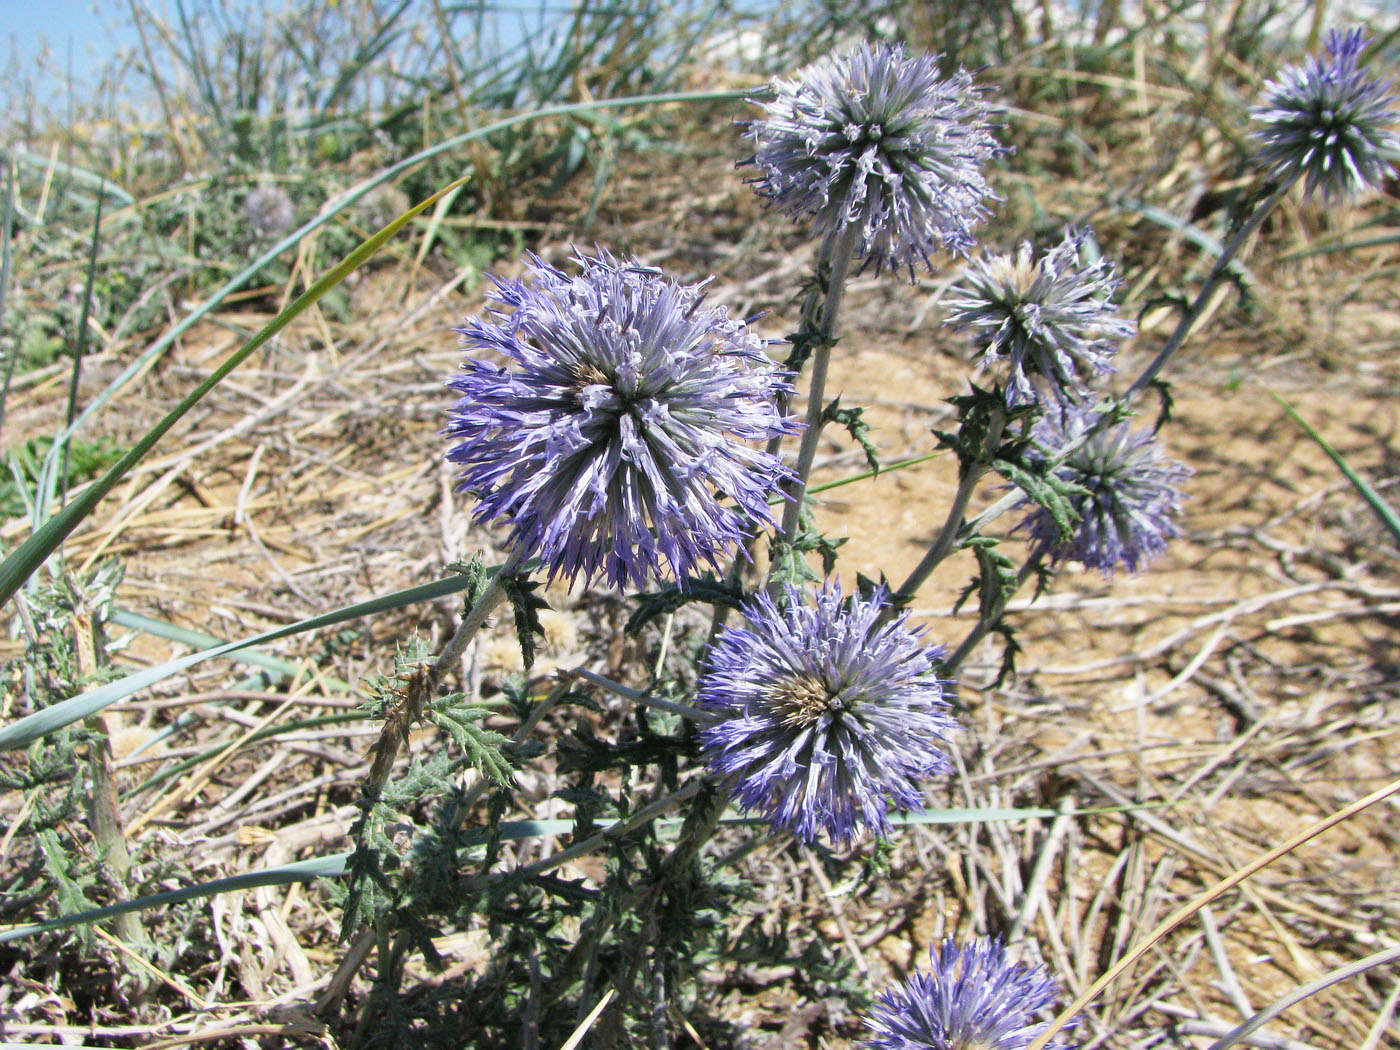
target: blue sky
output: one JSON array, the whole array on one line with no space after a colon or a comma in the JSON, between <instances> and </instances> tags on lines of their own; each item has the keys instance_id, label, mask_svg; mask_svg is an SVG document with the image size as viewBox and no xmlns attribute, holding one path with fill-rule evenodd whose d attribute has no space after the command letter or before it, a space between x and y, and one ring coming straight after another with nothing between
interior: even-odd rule
<instances>
[{"instance_id":1,"label":"blue sky","mask_svg":"<svg viewBox=\"0 0 1400 1050\"><path fill-rule=\"evenodd\" d=\"M111 42L106 30L106 23L123 21L110 3L104 3L102 16L93 12L93 0L0 0L0 45L7 60L15 49L23 63L28 64L38 53L41 37L46 38L58 61L66 64L71 41L74 66L84 66L92 56L110 48Z\"/></svg>"}]
</instances>

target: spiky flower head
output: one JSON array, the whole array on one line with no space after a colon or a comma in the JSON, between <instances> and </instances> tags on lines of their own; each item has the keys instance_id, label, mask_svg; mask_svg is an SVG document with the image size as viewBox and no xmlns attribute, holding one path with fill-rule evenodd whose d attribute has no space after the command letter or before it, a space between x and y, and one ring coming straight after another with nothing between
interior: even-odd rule
<instances>
[{"instance_id":1,"label":"spiky flower head","mask_svg":"<svg viewBox=\"0 0 1400 1050\"><path fill-rule=\"evenodd\" d=\"M1056 982L1043 967L1012 963L999 940L980 939L961 949L950 938L930 952L931 964L928 972L916 968L907 980L883 991L867 1025L876 1033L865 1045L873 1050L1023 1050L1044 1031L1046 1025L1035 1016L1056 1001ZM1057 1040L1047 1044L1047 1050L1069 1050L1071 1045Z\"/></svg>"},{"instance_id":2,"label":"spiky flower head","mask_svg":"<svg viewBox=\"0 0 1400 1050\"><path fill-rule=\"evenodd\" d=\"M1069 227L1060 243L1036 259L1031 245L1024 242L1014 254L988 254L969 265L945 323L969 332L982 353L978 363L985 368L1003 359L1009 364L1005 398L1012 406L1037 399L1038 392L1053 402L1076 400L1089 377L1112 371L1110 363L1118 348L1118 341L1136 334L1135 322L1119 317L1111 296L1118 285L1111 266L1101 258L1086 259L1086 243L1092 239L1088 229Z\"/></svg>"},{"instance_id":3,"label":"spiky flower head","mask_svg":"<svg viewBox=\"0 0 1400 1050\"><path fill-rule=\"evenodd\" d=\"M1003 151L987 123L988 107L966 70L943 79L934 55L909 56L901 45L860 44L848 51L819 60L792 79L775 79L771 101L751 100L766 111L766 118L747 123L744 133L756 143L755 155L748 161L760 170L753 181L759 193L796 221L811 221L814 232L829 246L852 227L858 255L880 267L908 268L912 279L915 262L931 267L930 254L939 249L965 253L973 243L972 228L988 216L987 201L997 199L983 175L983 165Z\"/></svg>"},{"instance_id":4,"label":"spiky flower head","mask_svg":"<svg viewBox=\"0 0 1400 1050\"><path fill-rule=\"evenodd\" d=\"M683 285L633 260L620 261L601 249L596 256L576 255L580 272L573 277L531 254L526 280L495 280L490 316L470 319L460 331L469 350L504 355L508 366L469 356L448 385L462 395L451 412L446 433L458 441L447 457L462 467L460 488L477 494L476 520L507 522L516 553L539 558L550 575L636 586L669 573L682 582L702 564L714 565L744 539L753 523L769 523L768 499L790 473L776 457L749 445L795 429L776 404L789 391L788 374L774 367L764 352L766 342L720 308L704 306L703 285Z\"/></svg>"},{"instance_id":5,"label":"spiky flower head","mask_svg":"<svg viewBox=\"0 0 1400 1050\"><path fill-rule=\"evenodd\" d=\"M940 746L956 728L934 669L944 650L920 645L920 633L905 625L906 614L888 617L887 592L878 587L869 598L843 597L839 584L830 584L808 605L801 589L787 584L782 605L762 592L743 609L748 627L727 627L708 655L697 699L700 705L720 710L728 717L701 735L711 772L725 780L741 807L763 813L776 830L787 830L808 843L824 828L834 841L848 842L862 826L882 835L890 830L886 809L922 810L921 780L952 769Z\"/></svg>"},{"instance_id":6,"label":"spiky flower head","mask_svg":"<svg viewBox=\"0 0 1400 1050\"><path fill-rule=\"evenodd\" d=\"M1166 457L1150 429L1134 431L1126 421L1099 425L1102 412L1095 407L1075 405L1048 414L1034 425L1033 437L1051 459L1081 439L1054 473L1069 485L1070 522L1067 535L1049 507L1037 504L1022 524L1028 531L1033 542L1056 563L1073 559L1110 577L1119 565L1135 572L1164 553L1168 540L1181 535L1175 520L1184 499L1179 487L1192 472L1187 466Z\"/></svg>"},{"instance_id":7,"label":"spiky flower head","mask_svg":"<svg viewBox=\"0 0 1400 1050\"><path fill-rule=\"evenodd\" d=\"M1390 81L1375 79L1358 67L1358 57L1368 42L1361 28L1355 27L1343 32L1331 29L1324 43L1330 57L1309 56L1301 66L1293 66L1265 86L1262 104L1252 109L1252 116L1265 126L1252 133L1262 144L1256 159L1279 181L1305 175L1305 193L1320 191L1328 201L1347 199L1376 186L1394 172L1391 161L1400 155L1400 139L1390 130L1400 119Z\"/></svg>"}]
</instances>

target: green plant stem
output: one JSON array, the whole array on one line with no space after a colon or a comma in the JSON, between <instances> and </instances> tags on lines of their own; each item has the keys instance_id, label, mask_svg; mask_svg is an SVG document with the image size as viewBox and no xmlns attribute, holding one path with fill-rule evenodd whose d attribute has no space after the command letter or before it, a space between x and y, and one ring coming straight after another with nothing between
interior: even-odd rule
<instances>
[{"instance_id":1,"label":"green plant stem","mask_svg":"<svg viewBox=\"0 0 1400 1050\"><path fill-rule=\"evenodd\" d=\"M839 314L850 270L855 258L857 242L857 227L850 223L842 233L831 250L829 278L814 350L809 385L805 428L799 448L795 480L787 489L788 500L785 505L777 540L779 544L791 543L796 536L802 507L820 439L825 413L825 388L831 353L834 346Z\"/></svg>"},{"instance_id":2,"label":"green plant stem","mask_svg":"<svg viewBox=\"0 0 1400 1050\"><path fill-rule=\"evenodd\" d=\"M459 662L466 648L494 609L504 600L506 593L501 581L515 571L525 560L518 551L512 551L468 609L459 625L434 661L414 672L404 687L405 700L389 713L373 749L374 759L362 787L361 803L362 816L351 832L352 837L363 833L373 807L387 785L400 748L406 742L412 719L421 717L423 700L435 698L442 676ZM369 955L361 949L367 926L361 926L331 982L335 986L346 985ZM397 950L391 955L385 955L385 946L399 943L391 938L394 922L392 914L385 914L378 923L381 965L391 971L398 965Z\"/></svg>"},{"instance_id":3,"label":"green plant stem","mask_svg":"<svg viewBox=\"0 0 1400 1050\"><path fill-rule=\"evenodd\" d=\"M1155 379L1172 355L1178 351L1203 313L1230 264L1243 245L1299 179L1301 171L1285 181L1258 207L1227 244L1217 259L1196 297L1178 323L1177 327L1157 355L1124 395L1124 402L1130 402Z\"/></svg>"},{"instance_id":4,"label":"green plant stem","mask_svg":"<svg viewBox=\"0 0 1400 1050\"><path fill-rule=\"evenodd\" d=\"M582 667L571 670L570 674L614 693L637 704L653 707L674 714L703 726L714 725L725 720L725 716L693 705L677 703L660 698L613 681Z\"/></svg>"},{"instance_id":5,"label":"green plant stem","mask_svg":"<svg viewBox=\"0 0 1400 1050\"><path fill-rule=\"evenodd\" d=\"M1005 611L1006 604L1038 567L1044 556L1043 550L1035 550L1018 571L1015 586L1001 596L994 609L989 612L984 610L977 623L950 657L941 663L940 669L943 673L951 676L973 650L998 623Z\"/></svg>"},{"instance_id":6,"label":"green plant stem","mask_svg":"<svg viewBox=\"0 0 1400 1050\"><path fill-rule=\"evenodd\" d=\"M990 425L979 458L964 470L944 524L937 538L923 558L895 593L889 607L891 612L910 601L940 563L952 554L966 533L964 529L966 511L977 485L989 470L993 455L999 446L1005 427L1005 412L997 412Z\"/></svg>"},{"instance_id":7,"label":"green plant stem","mask_svg":"<svg viewBox=\"0 0 1400 1050\"><path fill-rule=\"evenodd\" d=\"M433 685L457 662L486 619L505 598L506 593L501 581L515 572L526 561L518 551L512 551L500 567L495 570L487 587L473 603L456 630L432 665Z\"/></svg>"},{"instance_id":8,"label":"green plant stem","mask_svg":"<svg viewBox=\"0 0 1400 1050\"><path fill-rule=\"evenodd\" d=\"M542 875L580 856L589 854L608 841L621 837L666 814L698 793L708 782L706 777L696 777L677 790L644 806L631 815L587 838L521 869L520 874L527 876Z\"/></svg>"}]
</instances>

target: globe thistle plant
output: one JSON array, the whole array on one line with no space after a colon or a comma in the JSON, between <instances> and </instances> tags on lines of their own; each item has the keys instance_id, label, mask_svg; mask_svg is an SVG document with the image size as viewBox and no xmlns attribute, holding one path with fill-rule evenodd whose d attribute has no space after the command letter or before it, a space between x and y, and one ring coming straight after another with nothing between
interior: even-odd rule
<instances>
[{"instance_id":1,"label":"globe thistle plant","mask_svg":"<svg viewBox=\"0 0 1400 1050\"><path fill-rule=\"evenodd\" d=\"M745 134L755 142L756 190L797 222L811 221L814 232L830 246L848 229L855 235L856 253L878 267L913 268L916 261L931 267L930 254L939 249L965 253L973 243L972 228L988 216L987 201L996 199L983 174L985 163L1002 152L987 121L988 107L967 71L943 79L934 56L909 56L901 45L862 45L816 62L791 79L775 79L771 102L755 101L768 115L746 125Z\"/></svg>"},{"instance_id":2,"label":"globe thistle plant","mask_svg":"<svg viewBox=\"0 0 1400 1050\"><path fill-rule=\"evenodd\" d=\"M1067 532L1057 514L1038 504L1021 525L1027 529L1034 545L1056 562L1075 560L1110 577L1119 565L1135 572L1164 553L1167 541L1181 534L1175 521L1183 499L1179 487L1192 472L1186 466L1167 458L1150 430L1134 431L1126 421L1099 426L1101 413L1092 407L1070 406L1041 418L1032 431L1035 439L1050 458L1075 442L1080 442L1054 471L1060 480L1068 483L1071 518Z\"/></svg>"},{"instance_id":3,"label":"globe thistle plant","mask_svg":"<svg viewBox=\"0 0 1400 1050\"><path fill-rule=\"evenodd\" d=\"M708 656L697 699L701 706L722 711L728 718L704 730L701 737L711 772L727 782L741 807L767 816L775 830L787 830L808 843L823 829L836 841L846 843L863 827L883 835L890 829L886 809L922 810L921 780L952 769L940 747L955 729L935 667L943 649L922 647L919 633L905 626L905 615L888 618L887 593L878 588L869 599L843 597L839 584L824 587L810 606L799 588L788 584L781 605L762 592L743 609L750 626L726 628Z\"/></svg>"},{"instance_id":4,"label":"globe thistle plant","mask_svg":"<svg viewBox=\"0 0 1400 1050\"><path fill-rule=\"evenodd\" d=\"M1112 371L1111 362L1120 341L1136 334L1136 324L1118 316L1111 295L1118 285L1110 265L1102 259L1084 260L1088 230L1070 227L1061 243L1035 259L1030 243L1023 243L1016 253L986 255L968 267L946 323L969 332L982 353L978 363L984 368L1004 359L1010 366L1005 391L1010 406L1036 400L1038 393L1054 402L1078 399L1087 378Z\"/></svg>"},{"instance_id":5,"label":"globe thistle plant","mask_svg":"<svg viewBox=\"0 0 1400 1050\"><path fill-rule=\"evenodd\" d=\"M460 394L445 432L457 441L447 458L462 467L460 488L477 494L476 520L508 522L516 555L538 558L550 575L636 586L669 573L682 582L701 565L715 566L760 524L769 522L768 501L788 472L776 457L749 445L795 429L777 407L777 398L790 392L787 374L771 365L764 341L722 309L704 306L703 285L683 285L633 261L620 261L601 249L596 256L577 255L580 272L573 277L532 255L526 280L496 280L490 317L470 319L460 331L469 350L502 355L508 365L470 356L448 385Z\"/></svg>"},{"instance_id":6,"label":"globe thistle plant","mask_svg":"<svg viewBox=\"0 0 1400 1050\"><path fill-rule=\"evenodd\" d=\"M1329 58L1310 56L1302 65L1289 68L1265 87L1262 103L1251 112L1264 126L1253 134L1262 143L1257 158L1273 178L1283 181L1305 176L1305 193L1320 191L1327 201L1345 199L1376 186L1394 171L1391 162L1400 152L1400 139L1389 129L1400 120L1390 82L1372 77L1358 67L1358 57L1368 42L1360 27L1341 32L1333 29L1324 41Z\"/></svg>"},{"instance_id":7,"label":"globe thistle plant","mask_svg":"<svg viewBox=\"0 0 1400 1050\"><path fill-rule=\"evenodd\" d=\"M907 980L882 992L867 1024L875 1034L864 1044L872 1050L1024 1050L1047 1027L1035 1015L1054 1003L1057 993L1056 982L1043 967L1011 963L999 940L980 939L965 948L957 948L951 938L930 952L931 965L927 973L917 968ZM1046 1050L1069 1050L1070 1044L1052 1040Z\"/></svg>"}]
</instances>

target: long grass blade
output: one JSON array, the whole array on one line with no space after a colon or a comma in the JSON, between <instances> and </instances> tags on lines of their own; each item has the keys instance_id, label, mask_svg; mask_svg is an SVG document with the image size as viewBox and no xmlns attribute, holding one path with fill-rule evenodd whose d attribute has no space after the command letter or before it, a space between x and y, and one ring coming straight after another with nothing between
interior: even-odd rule
<instances>
[{"instance_id":1,"label":"long grass blade","mask_svg":"<svg viewBox=\"0 0 1400 1050\"><path fill-rule=\"evenodd\" d=\"M300 633L459 592L468 586L469 578L464 575L455 575L434 582L399 591L268 631L245 639L230 642L183 656L155 667L145 669L25 716L0 729L0 751L23 747L49 733L87 717L137 692L203 661Z\"/></svg>"},{"instance_id":2,"label":"long grass blade","mask_svg":"<svg viewBox=\"0 0 1400 1050\"><path fill-rule=\"evenodd\" d=\"M201 650L209 650L230 644L229 640L181 627L125 609L115 608L110 614L108 622ZM294 677L302 670L298 665L257 650L239 651L226 653L234 660L269 671L281 677ZM319 680L341 691L352 692L350 684L334 678L324 677Z\"/></svg>"},{"instance_id":3,"label":"long grass blade","mask_svg":"<svg viewBox=\"0 0 1400 1050\"><path fill-rule=\"evenodd\" d=\"M0 930L0 945L39 934L99 922L122 915L211 896L257 888L307 882L319 878L338 878L346 874L349 851L178 888L116 904L58 917L53 919ZM573 820L554 819L539 821L502 821L499 825L500 838L510 840L564 834L573 829ZM493 832L484 830L465 837L464 845L485 845Z\"/></svg>"},{"instance_id":4,"label":"long grass blade","mask_svg":"<svg viewBox=\"0 0 1400 1050\"><path fill-rule=\"evenodd\" d=\"M1382 523L1396 540L1400 542L1400 516L1369 483L1356 472L1339 452L1334 449L1308 422L1301 417L1287 401L1274 391L1268 390L1269 394L1304 432L1332 461L1370 507Z\"/></svg>"}]
</instances>

